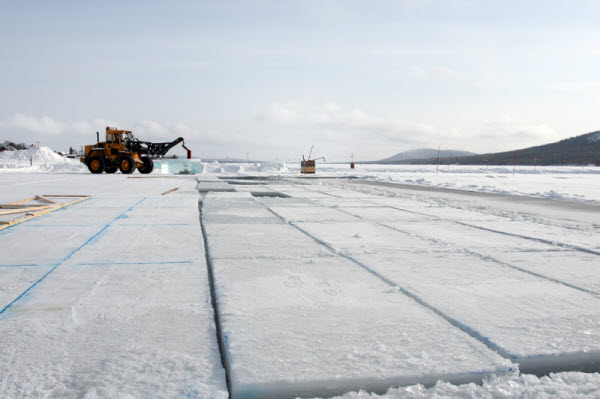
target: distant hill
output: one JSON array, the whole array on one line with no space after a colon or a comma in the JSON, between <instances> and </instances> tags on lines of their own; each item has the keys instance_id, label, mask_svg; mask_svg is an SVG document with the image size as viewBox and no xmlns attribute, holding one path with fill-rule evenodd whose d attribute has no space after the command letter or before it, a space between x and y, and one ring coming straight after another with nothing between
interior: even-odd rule
<instances>
[{"instance_id":1,"label":"distant hill","mask_svg":"<svg viewBox=\"0 0 600 399\"><path fill-rule=\"evenodd\" d=\"M593 132L566 139L553 143L521 149L518 149L517 156L517 165L534 165L534 158L537 165L581 165L583 158L587 164L595 164L600 163L600 131ZM456 164L471 165L484 165L488 163L491 165L514 165L515 150L505 152L484 154L456 157L452 156L452 162ZM437 149L435 154L425 159L415 160L405 160L389 162L389 163L406 164L435 164L437 161ZM440 154L440 163L447 163L447 159L451 156Z\"/></svg>"},{"instance_id":2,"label":"distant hill","mask_svg":"<svg viewBox=\"0 0 600 399\"><path fill-rule=\"evenodd\" d=\"M369 163L379 163L383 164L398 163L409 163L407 161L422 160L432 158L437 158L438 154L438 149L425 149L417 149L399 153L389 158ZM471 156L478 155L469 151L450 150L440 150L439 154L440 158Z\"/></svg>"}]
</instances>

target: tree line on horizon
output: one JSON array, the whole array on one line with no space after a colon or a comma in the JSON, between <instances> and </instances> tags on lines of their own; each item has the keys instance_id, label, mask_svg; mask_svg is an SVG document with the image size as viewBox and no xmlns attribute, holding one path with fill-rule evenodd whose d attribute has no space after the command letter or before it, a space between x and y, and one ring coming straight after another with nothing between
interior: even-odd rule
<instances>
[{"instance_id":1,"label":"tree line on horizon","mask_svg":"<svg viewBox=\"0 0 600 399\"><path fill-rule=\"evenodd\" d=\"M571 165L600 165L600 131L597 131L566 139L553 143L516 150L517 165L538 165L542 166ZM444 158L440 157L439 164L482 165L513 165L515 161L515 150L502 152L482 154L452 158ZM411 165L436 164L438 161L436 156L435 158L417 159L399 161L381 162L387 164L406 164Z\"/></svg>"}]
</instances>

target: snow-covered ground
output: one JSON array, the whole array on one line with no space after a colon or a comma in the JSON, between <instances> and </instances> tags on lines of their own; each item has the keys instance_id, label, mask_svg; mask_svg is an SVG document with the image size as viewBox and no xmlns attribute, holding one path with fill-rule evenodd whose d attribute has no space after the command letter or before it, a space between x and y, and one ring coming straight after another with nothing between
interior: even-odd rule
<instances>
[{"instance_id":1,"label":"snow-covered ground","mask_svg":"<svg viewBox=\"0 0 600 399\"><path fill-rule=\"evenodd\" d=\"M42 172L59 173L82 173L87 172L87 168L80 162L78 158L72 159L61 156L49 148L43 147L32 147L26 150L6 151L0 152L0 173L38 173Z\"/></svg>"},{"instance_id":2,"label":"snow-covered ground","mask_svg":"<svg viewBox=\"0 0 600 399\"><path fill-rule=\"evenodd\" d=\"M590 166L583 167L567 166L538 167L528 166L517 166L514 176L512 167L502 166L466 166L441 164L439 169L434 165L373 165L357 164L355 169L350 169L349 164L317 163L315 177L354 177L371 181L400 183L404 184L482 192L497 193L555 199L563 199L600 202L600 167ZM76 159L68 159L60 156L45 146L26 150L0 152L0 173L89 173L86 167ZM220 163L215 161L203 163L203 175L217 174L224 176L249 175L266 176L270 175L285 176L298 176L300 171L299 162L290 163L276 162L244 163ZM156 169L154 174L161 173Z\"/></svg>"},{"instance_id":3,"label":"snow-covered ground","mask_svg":"<svg viewBox=\"0 0 600 399\"><path fill-rule=\"evenodd\" d=\"M435 165L357 165L352 171L348 164L317 164L317 176L355 176L361 179L386 182L390 182L473 191L508 194L556 199L568 199L590 201L600 201L600 167L591 166L581 167L572 167L564 166L548 167L518 166L513 177L513 167L497 166L481 166L441 165L437 174ZM293 173L299 173L299 166L287 164L288 169Z\"/></svg>"},{"instance_id":4,"label":"snow-covered ground","mask_svg":"<svg viewBox=\"0 0 600 399\"><path fill-rule=\"evenodd\" d=\"M341 165L317 165L317 176L300 177L294 167L272 164L206 164L202 175L93 175L74 162L61 171L52 165L64 163L48 154L47 172L40 173L29 166L0 168L0 205L45 194L89 194L93 198L0 231L0 391L3 397L159 397L241 398L508 398L567 397L600 398L600 240L600 208L595 185L579 186L577 179L597 176L594 171L551 172L491 179L469 167L446 178L456 186L461 175L476 181L517 179L537 175L526 189L510 191L498 186L488 191L530 193L527 198L389 184L432 172L411 167L366 167L353 170ZM548 182L565 180L558 196L586 201L559 201L543 198ZM353 175L360 179L318 179Z\"/></svg>"}]
</instances>

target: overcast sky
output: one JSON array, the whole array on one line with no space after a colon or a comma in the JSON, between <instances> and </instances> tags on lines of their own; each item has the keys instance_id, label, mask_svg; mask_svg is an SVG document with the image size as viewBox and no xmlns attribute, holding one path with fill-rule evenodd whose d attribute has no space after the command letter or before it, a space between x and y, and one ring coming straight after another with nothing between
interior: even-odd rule
<instances>
[{"instance_id":1,"label":"overcast sky","mask_svg":"<svg viewBox=\"0 0 600 399\"><path fill-rule=\"evenodd\" d=\"M422 147L492 152L546 143L600 129L600 1L444 1L428 0L366 1L220 1L117 1L3 1L0 14L0 139L37 143L59 150L95 142L95 133L109 124L132 130L141 140L168 141L182 135L196 156L297 160L314 145L313 155L333 160L348 160L352 152L357 160L380 159L411 149Z\"/></svg>"}]
</instances>

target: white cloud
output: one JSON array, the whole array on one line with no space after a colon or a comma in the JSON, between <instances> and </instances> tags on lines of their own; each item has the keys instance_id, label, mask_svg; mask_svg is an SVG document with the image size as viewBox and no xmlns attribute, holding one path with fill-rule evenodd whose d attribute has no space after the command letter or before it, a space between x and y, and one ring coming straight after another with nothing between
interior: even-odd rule
<instances>
[{"instance_id":1,"label":"white cloud","mask_svg":"<svg viewBox=\"0 0 600 399\"><path fill-rule=\"evenodd\" d=\"M147 120L142 120L141 122L137 123L133 129L131 129L134 133L135 136L141 138L142 140L159 139L165 139L170 138L169 129L160 123L155 121Z\"/></svg>"},{"instance_id":2,"label":"white cloud","mask_svg":"<svg viewBox=\"0 0 600 399\"><path fill-rule=\"evenodd\" d=\"M73 122L67 122L59 121L47 116L39 117L18 113L0 123L0 128L5 129L16 130L36 134L42 137L44 136L69 135L75 134L86 135L94 133L92 132L103 130L107 126L116 124L101 118L96 118L92 120L84 120Z\"/></svg>"},{"instance_id":3,"label":"white cloud","mask_svg":"<svg viewBox=\"0 0 600 399\"><path fill-rule=\"evenodd\" d=\"M445 66L439 66L434 68L435 72L436 72L443 77L448 78L452 77L456 75L456 73L452 68Z\"/></svg>"},{"instance_id":4,"label":"white cloud","mask_svg":"<svg viewBox=\"0 0 600 399\"><path fill-rule=\"evenodd\" d=\"M414 65L410 66L408 68L408 73L414 77L421 78L423 78L427 76L427 72L422 68Z\"/></svg>"},{"instance_id":5,"label":"white cloud","mask_svg":"<svg viewBox=\"0 0 600 399\"><path fill-rule=\"evenodd\" d=\"M567 82L556 82L544 84L540 87L543 89L564 93L575 93L592 92L596 92L600 86L599 82L580 82L571 81Z\"/></svg>"},{"instance_id":6,"label":"white cloud","mask_svg":"<svg viewBox=\"0 0 600 399\"><path fill-rule=\"evenodd\" d=\"M560 137L556 130L545 124L529 124L514 120L509 115L504 115L495 120L487 122L482 128L478 138L487 141L493 140L499 146L505 147L509 145L521 148L527 146L539 145L558 140ZM491 145L491 151L496 151Z\"/></svg>"},{"instance_id":7,"label":"white cloud","mask_svg":"<svg viewBox=\"0 0 600 399\"><path fill-rule=\"evenodd\" d=\"M440 133L439 129L433 125L422 123L408 123L402 120L377 116L359 108L347 110L332 102L319 105L293 102L271 104L259 117L258 120L273 125L280 125L287 129L308 132L320 141L356 146L363 145L384 147L388 145L413 147L427 144L436 135Z\"/></svg>"},{"instance_id":8,"label":"white cloud","mask_svg":"<svg viewBox=\"0 0 600 399\"><path fill-rule=\"evenodd\" d=\"M69 143L86 143L96 141L95 132L99 132L102 139L107 126L123 128L129 130L130 128L114 121L100 118L70 122L59 121L47 116L39 117L18 113L13 116L0 121L0 131L15 136L15 140L41 141L51 145L62 146ZM180 136L189 139L194 139L194 129L183 123L177 123L171 126L166 126L159 122L148 120L143 120L137 123L132 124L134 135L144 141L171 141ZM219 142L219 137L211 137L211 142Z\"/></svg>"},{"instance_id":9,"label":"white cloud","mask_svg":"<svg viewBox=\"0 0 600 399\"><path fill-rule=\"evenodd\" d=\"M17 129L21 129L36 133L49 134L58 134L64 132L67 126L66 124L57 121L47 116L38 117L17 113L6 122L3 124L7 127Z\"/></svg>"}]
</instances>

